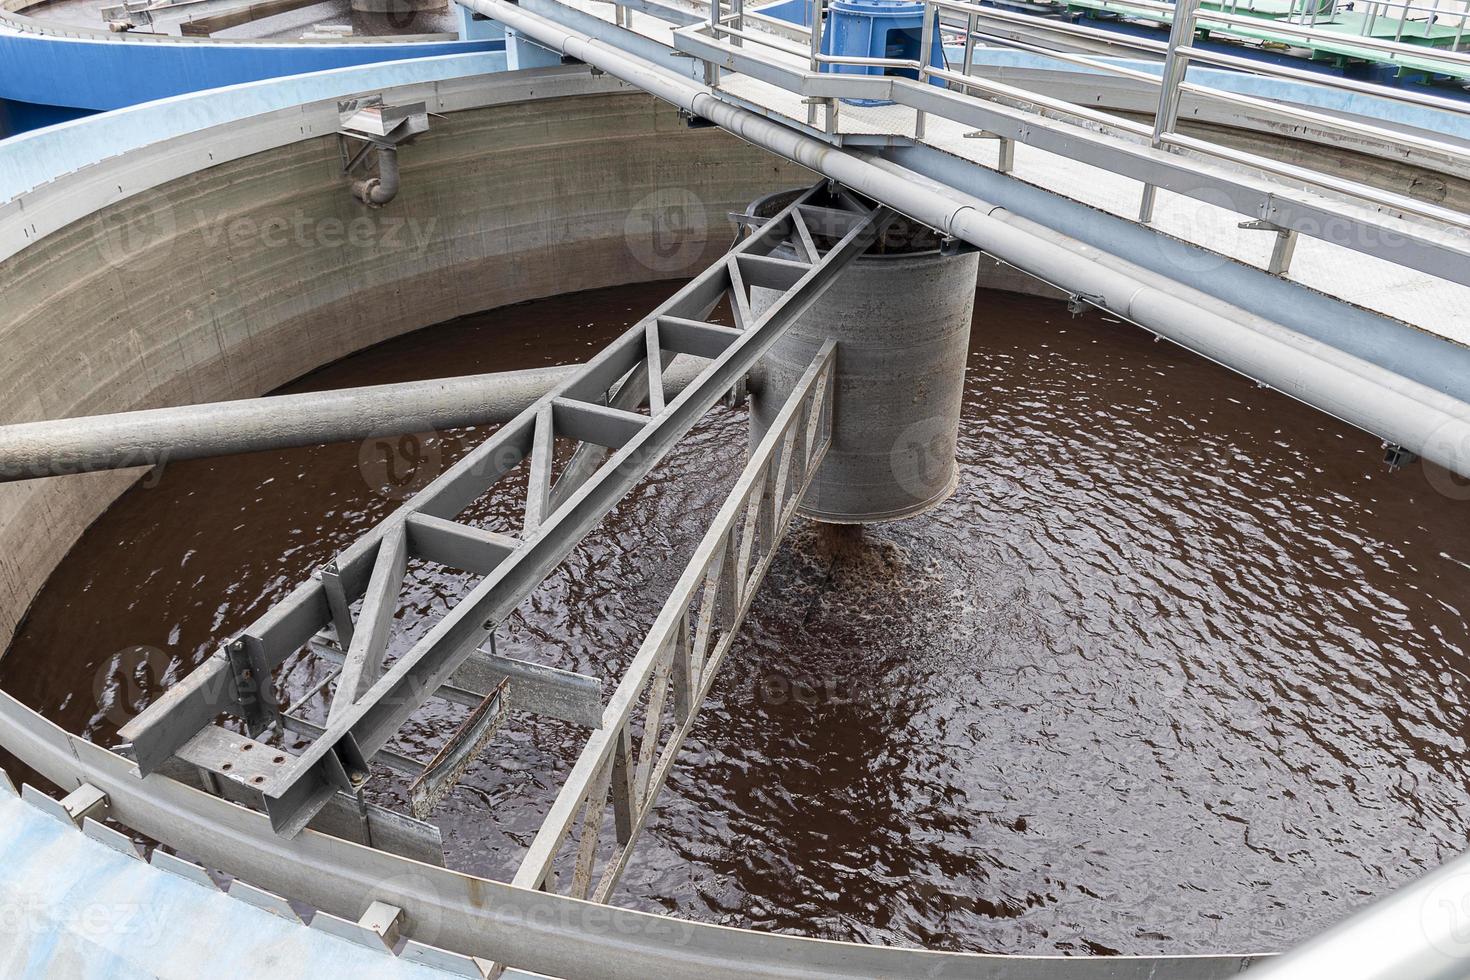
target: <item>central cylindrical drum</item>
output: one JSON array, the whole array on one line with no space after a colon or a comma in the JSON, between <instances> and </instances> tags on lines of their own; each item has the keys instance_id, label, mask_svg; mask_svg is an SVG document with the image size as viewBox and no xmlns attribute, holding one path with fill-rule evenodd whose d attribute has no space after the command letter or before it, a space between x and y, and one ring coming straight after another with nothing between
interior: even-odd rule
<instances>
[{"instance_id":1,"label":"central cylindrical drum","mask_svg":"<svg viewBox=\"0 0 1470 980\"><path fill-rule=\"evenodd\" d=\"M827 338L837 341L832 443L798 511L806 517L829 523L858 524L897 520L924 512L950 497L957 483L956 447L978 270L978 253L942 256L933 230L900 217L867 253L853 261L815 305L786 332L753 372L751 388L752 441L759 441ZM747 213L769 218L791 203L802 190L792 190L764 197L751 205ZM752 290L753 311L758 315L779 296L773 290ZM836 239L813 230L819 249Z\"/></svg>"},{"instance_id":2,"label":"central cylindrical drum","mask_svg":"<svg viewBox=\"0 0 1470 980\"><path fill-rule=\"evenodd\" d=\"M350 7L353 12L385 16L392 25L401 29L411 26L414 15L424 12L441 11L448 8L448 0L350 0ZM431 32L426 26L425 33Z\"/></svg>"}]
</instances>

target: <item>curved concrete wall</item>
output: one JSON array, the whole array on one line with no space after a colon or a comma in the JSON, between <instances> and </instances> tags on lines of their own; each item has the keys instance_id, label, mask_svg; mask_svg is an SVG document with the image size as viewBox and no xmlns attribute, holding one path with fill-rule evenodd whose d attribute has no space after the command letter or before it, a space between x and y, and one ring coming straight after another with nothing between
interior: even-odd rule
<instances>
[{"instance_id":1,"label":"curved concrete wall","mask_svg":"<svg viewBox=\"0 0 1470 980\"><path fill-rule=\"evenodd\" d=\"M767 191L811 179L807 173L712 129L688 130L670 108L646 96L615 91L561 98L532 97L555 86L528 82L526 99L437 118L429 135L402 152L403 190L394 203L375 212L352 200L340 172L336 138L318 136L224 163L147 191L52 233L0 263L0 348L0 421L21 421L258 395L331 360L392 336L483 309L569 291L682 276L702 267L727 249L733 234L726 214ZM70 475L0 487L0 643L5 643L55 564L90 523L139 473Z\"/></svg>"}]
</instances>

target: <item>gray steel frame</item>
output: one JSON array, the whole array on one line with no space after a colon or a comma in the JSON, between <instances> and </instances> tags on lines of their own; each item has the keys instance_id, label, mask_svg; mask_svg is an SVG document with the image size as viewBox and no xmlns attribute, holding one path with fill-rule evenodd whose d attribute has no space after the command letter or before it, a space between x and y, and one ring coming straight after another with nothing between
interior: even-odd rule
<instances>
[{"instance_id":1,"label":"gray steel frame","mask_svg":"<svg viewBox=\"0 0 1470 980\"><path fill-rule=\"evenodd\" d=\"M847 263L865 250L892 214L882 208L858 210L835 247L808 264L769 257L796 232L814 187L400 508L336 558L331 573L304 583L121 730L143 776L180 754L204 770L224 774L234 763L216 753L185 750L223 712L244 717L253 735L278 720L279 708L270 701L273 671L330 623L345 631L343 611L360 597L364 603L346 641L342 676L323 735L260 782L257 789L276 830L294 837L337 792L357 793L369 775L369 762L423 703L441 689L500 621L545 578L622 497L828 288ZM408 558L419 557L483 573L486 577L385 673L381 673L387 630ZM524 532L518 539L456 523L452 518L523 462L530 461ZM680 352L714 359L680 396L665 404L662 377L663 362ZM702 320L726 293L732 295L742 330L718 326ZM552 454L558 434L580 443L557 484L550 480ZM759 285L785 294L759 317L750 317L747 290ZM606 448L616 452L594 471ZM633 411L648 400L648 416Z\"/></svg>"},{"instance_id":2,"label":"gray steel frame","mask_svg":"<svg viewBox=\"0 0 1470 980\"><path fill-rule=\"evenodd\" d=\"M571 896L606 902L623 871L644 824L728 652L801 499L830 447L836 345L830 340L820 350L757 447L614 692L600 728L593 732L528 850L512 883L524 887L550 891L553 864L580 814L580 830L570 888ZM594 872L610 798L616 842L594 886Z\"/></svg>"}]
</instances>

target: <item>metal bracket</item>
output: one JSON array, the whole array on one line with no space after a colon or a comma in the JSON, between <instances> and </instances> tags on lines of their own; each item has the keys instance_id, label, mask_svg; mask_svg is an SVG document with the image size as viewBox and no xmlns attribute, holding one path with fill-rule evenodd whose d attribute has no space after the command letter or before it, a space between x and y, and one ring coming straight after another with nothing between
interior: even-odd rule
<instances>
[{"instance_id":1,"label":"metal bracket","mask_svg":"<svg viewBox=\"0 0 1470 980\"><path fill-rule=\"evenodd\" d=\"M726 393L724 397L724 405L731 409L737 408L745 404L749 396L748 375L742 375Z\"/></svg>"},{"instance_id":2,"label":"metal bracket","mask_svg":"<svg viewBox=\"0 0 1470 980\"><path fill-rule=\"evenodd\" d=\"M1067 298L1067 309L1070 314L1075 317L1084 313L1091 307L1103 308L1104 304L1104 299L1101 295L1072 293Z\"/></svg>"},{"instance_id":3,"label":"metal bracket","mask_svg":"<svg viewBox=\"0 0 1470 980\"><path fill-rule=\"evenodd\" d=\"M731 221L740 226L745 228L756 229L761 227L769 221L769 217L756 215L752 215L742 212L728 212L727 216Z\"/></svg>"},{"instance_id":4,"label":"metal bracket","mask_svg":"<svg viewBox=\"0 0 1470 980\"><path fill-rule=\"evenodd\" d=\"M1008 173L1012 171L1014 166L1014 140L996 133L984 130L974 130L963 134L964 139L991 139L999 141L999 156L997 168L1001 173Z\"/></svg>"},{"instance_id":5,"label":"metal bracket","mask_svg":"<svg viewBox=\"0 0 1470 980\"><path fill-rule=\"evenodd\" d=\"M1384 451L1384 461L1390 472L1399 470L1419 459L1417 454L1395 443L1383 442L1382 447Z\"/></svg>"},{"instance_id":6,"label":"metal bracket","mask_svg":"<svg viewBox=\"0 0 1470 980\"><path fill-rule=\"evenodd\" d=\"M1287 275L1296 245L1298 234L1295 230L1284 228L1265 219L1255 219L1238 223L1238 228L1245 230L1261 230L1274 232L1277 236L1268 265L1268 273L1274 275Z\"/></svg>"},{"instance_id":7,"label":"metal bracket","mask_svg":"<svg viewBox=\"0 0 1470 980\"><path fill-rule=\"evenodd\" d=\"M941 255L947 257L953 257L980 252L980 248L965 240L951 236L941 239L939 250Z\"/></svg>"},{"instance_id":8,"label":"metal bracket","mask_svg":"<svg viewBox=\"0 0 1470 980\"><path fill-rule=\"evenodd\" d=\"M706 118L698 115L686 109L682 108L678 110L678 115L684 120L687 127L692 129L715 128L717 124Z\"/></svg>"},{"instance_id":9,"label":"metal bracket","mask_svg":"<svg viewBox=\"0 0 1470 980\"><path fill-rule=\"evenodd\" d=\"M279 709L275 702L270 673L265 667L263 651L259 640L246 634L242 634L224 644L224 652L234 679L240 709L249 734L253 737L278 721Z\"/></svg>"},{"instance_id":10,"label":"metal bracket","mask_svg":"<svg viewBox=\"0 0 1470 980\"><path fill-rule=\"evenodd\" d=\"M339 126L337 133L343 175L351 175L365 159L369 151L378 146L404 146L429 129L428 113L424 102L399 105L385 105L382 95L373 95L338 102Z\"/></svg>"}]
</instances>

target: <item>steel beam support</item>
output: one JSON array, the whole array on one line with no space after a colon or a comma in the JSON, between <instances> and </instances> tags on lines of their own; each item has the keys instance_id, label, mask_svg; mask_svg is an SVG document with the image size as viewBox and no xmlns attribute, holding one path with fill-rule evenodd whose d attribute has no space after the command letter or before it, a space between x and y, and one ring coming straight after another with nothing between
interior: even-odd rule
<instances>
[{"instance_id":1,"label":"steel beam support","mask_svg":"<svg viewBox=\"0 0 1470 980\"><path fill-rule=\"evenodd\" d=\"M637 837L717 675L718 668L736 635L803 495L830 446L832 395L835 371L835 343L825 343L756 448L612 696L600 730L592 734L542 824L513 881L526 888L549 887L553 863L580 813L583 827L571 894L606 901L627 863ZM589 893L590 869L608 800L607 772L615 774L612 803L616 844L593 891ZM637 750L632 749L631 729L646 690L647 694ZM671 707L674 723L668 738L663 735L665 711ZM734 574L727 573L729 555L737 555ZM698 624L691 644L691 624Z\"/></svg>"},{"instance_id":2,"label":"steel beam support","mask_svg":"<svg viewBox=\"0 0 1470 980\"><path fill-rule=\"evenodd\" d=\"M370 688L381 673L391 625L406 571L408 556L408 535L402 521L382 535L358 618L353 627L352 640L346 647L346 654L329 714L329 722L338 717Z\"/></svg>"},{"instance_id":3,"label":"steel beam support","mask_svg":"<svg viewBox=\"0 0 1470 980\"><path fill-rule=\"evenodd\" d=\"M623 495L820 296L844 267L873 241L885 217L873 211L867 224L851 232L806 274L654 421L642 427L568 503L554 511L534 535L429 631L367 695L327 726L328 731L265 789L267 808L277 829L288 835L298 832L333 785L333 755L344 752L349 762L360 752L370 754L387 743L429 693L441 686L472 651L488 628L509 613L540 582ZM542 403L549 404L560 398L582 398L608 388L635 365L633 356L644 349L646 324L723 293L728 286L726 263L775 249L791 226L785 213L736 247L731 256L706 272L586 366L585 370ZM529 428L539 407L524 412L519 429ZM792 210L814 190L786 209Z\"/></svg>"},{"instance_id":4,"label":"steel beam support","mask_svg":"<svg viewBox=\"0 0 1470 980\"><path fill-rule=\"evenodd\" d=\"M537 465L537 420L550 417L551 426L570 425L576 435L621 445L605 465L551 512L476 587L357 700L338 709L327 724L325 734L268 781L262 791L274 826L286 835L296 834L337 789L352 791L366 778L367 760L384 746L421 703L444 685L494 625L527 596L604 515L826 290L849 261L865 250L891 215L882 209L865 211L866 218L813 266L786 263L803 270L787 291L656 417L637 416L625 409L593 405L646 364L648 326L663 316L702 317L731 287L730 268L746 256L766 256L794 233L790 213L816 193L815 187L566 380L472 451L387 520L342 553L337 562L345 584L372 568L383 542L416 513L448 520L528 457ZM239 708L217 698L235 691L218 683L218 659L208 662L123 729L143 774L154 770L218 713ZM322 582L313 578L244 632L267 673L304 645L332 618Z\"/></svg>"}]
</instances>

